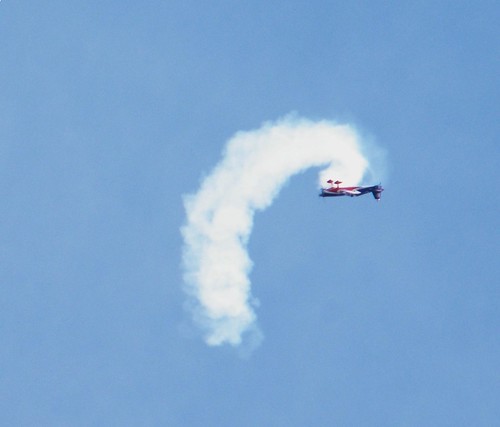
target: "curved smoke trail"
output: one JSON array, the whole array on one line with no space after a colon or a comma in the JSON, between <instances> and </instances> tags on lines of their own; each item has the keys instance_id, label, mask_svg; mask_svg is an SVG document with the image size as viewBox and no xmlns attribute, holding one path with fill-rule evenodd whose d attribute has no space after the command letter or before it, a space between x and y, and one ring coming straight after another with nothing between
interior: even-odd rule
<instances>
[{"instance_id":1,"label":"curved smoke trail","mask_svg":"<svg viewBox=\"0 0 500 427\"><path fill-rule=\"evenodd\" d=\"M252 267L246 248L253 224L254 211L267 208L290 177L311 167L327 167L319 173L319 183L331 177L341 177L344 182L354 185L360 183L368 167L368 162L361 152L358 136L353 128L347 125L340 125L327 121L313 121L289 117L274 123L267 123L257 130L237 133L227 144L221 161L204 181L196 194L184 196L184 202L187 214L187 224L181 229L184 240L183 260L185 272L186 291L195 301L194 317L207 332L206 341L209 345L231 344L239 346L243 332L255 329L256 316L252 308L249 274Z\"/></svg>"}]
</instances>

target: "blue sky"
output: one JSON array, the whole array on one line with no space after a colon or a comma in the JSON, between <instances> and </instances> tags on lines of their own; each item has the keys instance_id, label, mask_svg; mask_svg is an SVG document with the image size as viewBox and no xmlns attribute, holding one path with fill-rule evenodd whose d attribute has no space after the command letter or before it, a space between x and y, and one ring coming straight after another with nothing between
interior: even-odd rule
<instances>
[{"instance_id":1,"label":"blue sky","mask_svg":"<svg viewBox=\"0 0 500 427\"><path fill-rule=\"evenodd\" d=\"M500 417L498 402L500 377L498 229L499 87L499 6L494 1L393 3L377 1L330 2L264 1L35 2L25 3L3 0L0 4L0 417L2 425L131 425L205 426L494 425ZM180 228L186 219L181 195L193 192L218 161L226 141L237 131L253 129L294 111L304 117L353 123L387 152L384 200L376 204L371 197L318 201L315 170L293 177L270 209L257 214L248 249L253 262L252 292L259 300L258 321L265 339L249 358L244 349L207 347L186 310L182 285Z\"/></svg>"}]
</instances>

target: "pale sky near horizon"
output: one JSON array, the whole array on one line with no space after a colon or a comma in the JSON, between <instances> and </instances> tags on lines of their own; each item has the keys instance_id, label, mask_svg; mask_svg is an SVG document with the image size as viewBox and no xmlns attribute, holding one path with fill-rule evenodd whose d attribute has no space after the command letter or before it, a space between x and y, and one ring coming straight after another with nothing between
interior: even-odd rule
<instances>
[{"instance_id":1,"label":"pale sky near horizon","mask_svg":"<svg viewBox=\"0 0 500 427\"><path fill-rule=\"evenodd\" d=\"M499 265L499 144L500 6L494 1L383 2L379 1L158 1L72 1L24 2L0 1L0 424L26 426L267 426L492 426L500 420ZM263 341L257 349L207 346L187 311L182 279L180 227L186 222L182 194L194 193L219 160L227 140L238 131L255 129L292 112L302 117L349 123L385 152L384 193L379 204L370 197L319 200L316 169L293 177L270 208L257 214L247 250L254 264L250 277Z\"/></svg>"}]
</instances>

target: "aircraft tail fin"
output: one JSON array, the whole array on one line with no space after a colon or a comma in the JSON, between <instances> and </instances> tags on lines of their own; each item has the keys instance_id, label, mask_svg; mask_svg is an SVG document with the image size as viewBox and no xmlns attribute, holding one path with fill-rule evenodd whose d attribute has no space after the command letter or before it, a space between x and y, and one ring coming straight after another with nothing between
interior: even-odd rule
<instances>
[{"instance_id":1,"label":"aircraft tail fin","mask_svg":"<svg viewBox=\"0 0 500 427\"><path fill-rule=\"evenodd\" d=\"M381 198L382 191L384 191L380 183L372 192L373 195L376 200L379 201Z\"/></svg>"}]
</instances>

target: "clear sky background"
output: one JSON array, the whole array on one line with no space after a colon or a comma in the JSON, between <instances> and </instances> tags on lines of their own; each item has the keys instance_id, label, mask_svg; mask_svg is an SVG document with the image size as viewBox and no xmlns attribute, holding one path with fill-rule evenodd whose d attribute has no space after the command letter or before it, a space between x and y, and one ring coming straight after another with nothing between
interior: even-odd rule
<instances>
[{"instance_id":1,"label":"clear sky background","mask_svg":"<svg viewBox=\"0 0 500 427\"><path fill-rule=\"evenodd\" d=\"M493 426L500 420L499 265L499 142L500 8L495 0L410 2L364 1L30 1L2 0L0 10L0 424L26 426L268 426ZM293 111L304 117L353 123L386 151L387 172L381 178L386 189L379 204L370 197L319 200L314 169L293 178L270 209L257 214L248 250L255 264L251 275L253 295L261 302L256 314L265 340L250 356L244 347L207 347L186 310L182 286L180 226L186 221L181 195L193 192L218 161L226 141L237 131L254 129Z\"/></svg>"}]
</instances>

